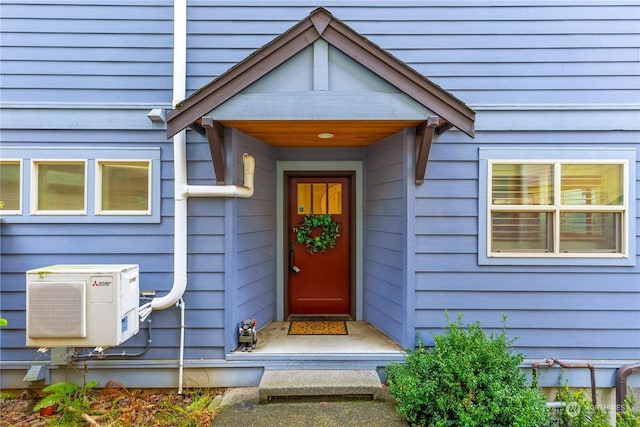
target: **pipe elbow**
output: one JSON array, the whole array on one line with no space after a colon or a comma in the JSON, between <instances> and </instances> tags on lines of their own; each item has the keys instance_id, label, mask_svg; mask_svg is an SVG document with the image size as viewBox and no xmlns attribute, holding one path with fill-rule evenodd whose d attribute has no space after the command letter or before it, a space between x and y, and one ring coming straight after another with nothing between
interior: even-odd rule
<instances>
[{"instance_id":1,"label":"pipe elbow","mask_svg":"<svg viewBox=\"0 0 640 427\"><path fill-rule=\"evenodd\" d=\"M255 162L255 158L251 155L247 153L243 154L244 175L244 179L243 186L249 191L246 197L252 197L254 190Z\"/></svg>"},{"instance_id":2,"label":"pipe elbow","mask_svg":"<svg viewBox=\"0 0 640 427\"><path fill-rule=\"evenodd\" d=\"M245 175L249 173L253 176L255 169L255 158L251 155L247 153L244 153L243 156L244 171Z\"/></svg>"},{"instance_id":3,"label":"pipe elbow","mask_svg":"<svg viewBox=\"0 0 640 427\"><path fill-rule=\"evenodd\" d=\"M150 306L152 310L162 310L170 307L174 305L182 298L186 288L187 281L186 279L175 282L168 294L161 297L156 297L151 301Z\"/></svg>"},{"instance_id":4,"label":"pipe elbow","mask_svg":"<svg viewBox=\"0 0 640 427\"><path fill-rule=\"evenodd\" d=\"M620 408L623 408L627 391L627 379L630 375L640 373L640 363L632 363L621 366L617 369L616 374L616 406L618 411L623 410Z\"/></svg>"}]
</instances>

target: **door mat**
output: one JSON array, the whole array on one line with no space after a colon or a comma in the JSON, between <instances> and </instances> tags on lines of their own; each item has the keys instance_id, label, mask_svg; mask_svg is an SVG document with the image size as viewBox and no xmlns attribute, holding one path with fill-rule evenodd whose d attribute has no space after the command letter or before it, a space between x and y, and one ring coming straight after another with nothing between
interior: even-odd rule
<instances>
[{"instance_id":1,"label":"door mat","mask_svg":"<svg viewBox=\"0 0 640 427\"><path fill-rule=\"evenodd\" d=\"M288 335L348 335L348 332L345 321L291 321L289 328Z\"/></svg>"}]
</instances>

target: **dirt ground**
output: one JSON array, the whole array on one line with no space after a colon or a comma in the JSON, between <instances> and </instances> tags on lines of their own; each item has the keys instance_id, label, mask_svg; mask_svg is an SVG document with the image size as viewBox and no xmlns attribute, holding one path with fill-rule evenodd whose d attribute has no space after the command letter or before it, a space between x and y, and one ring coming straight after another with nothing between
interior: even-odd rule
<instances>
[{"instance_id":1,"label":"dirt ground","mask_svg":"<svg viewBox=\"0 0 640 427\"><path fill-rule=\"evenodd\" d=\"M80 418L81 414L68 413L64 415L60 407L52 417L40 416L38 411L33 411L34 406L45 396L38 390L29 390L3 391L0 401L0 427L24 427L58 425L68 425L69 416L77 420L78 425L92 425L89 420L93 420L100 426L142 425L147 426L209 426L217 413L224 389L185 390L181 396L174 390L127 389L120 385L112 383L101 389L92 390L88 393L90 406L86 413L89 418Z\"/></svg>"},{"instance_id":2,"label":"dirt ground","mask_svg":"<svg viewBox=\"0 0 640 427\"><path fill-rule=\"evenodd\" d=\"M40 423L38 413L33 411L33 407L37 401L30 393L25 391L21 393L13 398L3 398L0 402L0 426L37 426L46 425L43 419Z\"/></svg>"}]
</instances>

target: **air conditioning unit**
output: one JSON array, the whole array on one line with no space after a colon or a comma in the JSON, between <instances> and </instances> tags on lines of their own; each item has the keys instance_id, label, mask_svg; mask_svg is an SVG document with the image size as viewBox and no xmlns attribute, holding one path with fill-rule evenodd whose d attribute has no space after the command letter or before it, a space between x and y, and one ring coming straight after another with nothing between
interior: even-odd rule
<instances>
[{"instance_id":1,"label":"air conditioning unit","mask_svg":"<svg viewBox=\"0 0 640 427\"><path fill-rule=\"evenodd\" d=\"M53 265L27 271L26 276L26 318L26 345L33 347L108 347L117 346L137 333L139 329L138 309L139 297L139 269L137 265Z\"/></svg>"}]
</instances>

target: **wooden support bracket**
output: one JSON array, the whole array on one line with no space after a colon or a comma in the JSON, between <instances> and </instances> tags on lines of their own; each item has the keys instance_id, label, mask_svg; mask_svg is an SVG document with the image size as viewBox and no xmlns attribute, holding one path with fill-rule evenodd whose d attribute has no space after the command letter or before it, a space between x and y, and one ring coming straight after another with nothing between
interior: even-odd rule
<instances>
[{"instance_id":1,"label":"wooden support bracket","mask_svg":"<svg viewBox=\"0 0 640 427\"><path fill-rule=\"evenodd\" d=\"M224 185L225 175L224 152L224 127L219 123L213 120L212 118L204 116L202 119L202 126L205 130L211 154L217 185Z\"/></svg>"},{"instance_id":2,"label":"wooden support bracket","mask_svg":"<svg viewBox=\"0 0 640 427\"><path fill-rule=\"evenodd\" d=\"M205 136L206 134L206 133L205 129L196 122L195 122L188 126L188 129L190 129L196 132L201 135Z\"/></svg>"},{"instance_id":3,"label":"wooden support bracket","mask_svg":"<svg viewBox=\"0 0 640 427\"><path fill-rule=\"evenodd\" d=\"M447 131L452 128L453 128L453 125L452 124L448 122L444 122L444 124L442 124L436 127L436 135L439 135Z\"/></svg>"},{"instance_id":4,"label":"wooden support bracket","mask_svg":"<svg viewBox=\"0 0 640 427\"><path fill-rule=\"evenodd\" d=\"M435 116L431 116L425 121L416 127L416 184L420 184L424 183L424 179L431 146L433 140L434 132L440 121L439 117Z\"/></svg>"}]
</instances>

